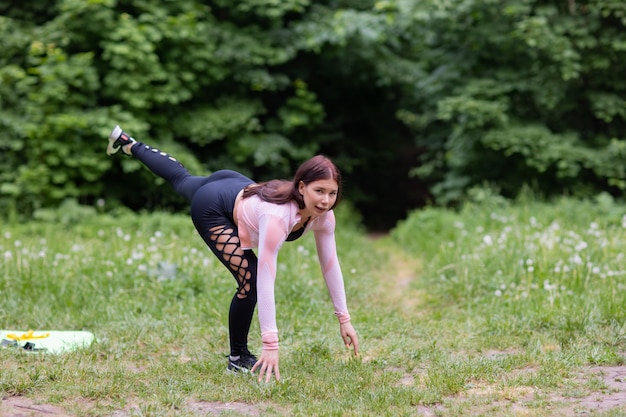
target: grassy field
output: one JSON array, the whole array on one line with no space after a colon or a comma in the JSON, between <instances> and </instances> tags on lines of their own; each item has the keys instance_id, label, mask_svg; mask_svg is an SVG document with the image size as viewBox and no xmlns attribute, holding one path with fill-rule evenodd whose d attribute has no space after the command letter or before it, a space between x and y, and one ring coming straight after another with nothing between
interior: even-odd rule
<instances>
[{"instance_id":1,"label":"grassy field","mask_svg":"<svg viewBox=\"0 0 626 417\"><path fill-rule=\"evenodd\" d=\"M281 348L281 382L266 384L249 375L226 373L228 305L235 289L234 282L197 236L188 217L160 213L111 217L76 208L46 214L47 222L3 226L0 236L0 328L43 329L84 329L94 332L98 340L91 348L60 355L32 354L9 348L0 349L0 416L21 415L130 416L515 416L626 415L626 371L622 371L626 349L626 259L626 209L605 198L586 203L564 200L548 205L523 200L511 205L489 196L459 211L427 209L413 213L386 237L373 239L365 234L344 210L339 213L338 245L353 322L360 336L361 356L355 360L342 345L332 307L318 267L312 235L282 247L276 291ZM255 318L251 335L251 349L260 354L259 328Z\"/></svg>"}]
</instances>

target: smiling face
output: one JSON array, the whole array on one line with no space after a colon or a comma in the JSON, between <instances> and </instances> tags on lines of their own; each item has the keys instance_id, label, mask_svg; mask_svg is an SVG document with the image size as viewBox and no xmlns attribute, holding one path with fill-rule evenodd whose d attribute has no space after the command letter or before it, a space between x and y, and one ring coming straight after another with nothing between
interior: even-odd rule
<instances>
[{"instance_id":1,"label":"smiling face","mask_svg":"<svg viewBox=\"0 0 626 417\"><path fill-rule=\"evenodd\" d=\"M302 196L305 204L305 208L302 211L301 215L303 218L311 216L315 216L315 217L323 215L335 205L338 195L338 182L332 179L322 179L305 184L302 180L299 184L298 190Z\"/></svg>"}]
</instances>

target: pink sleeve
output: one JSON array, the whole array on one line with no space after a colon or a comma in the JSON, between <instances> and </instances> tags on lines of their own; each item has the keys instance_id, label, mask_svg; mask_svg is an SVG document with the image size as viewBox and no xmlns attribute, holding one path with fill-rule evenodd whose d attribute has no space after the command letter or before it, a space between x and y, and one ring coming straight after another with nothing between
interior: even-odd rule
<instances>
[{"instance_id":1,"label":"pink sleeve","mask_svg":"<svg viewBox=\"0 0 626 417\"><path fill-rule=\"evenodd\" d=\"M338 318L340 323L344 323L350 321L350 317L347 306L343 277L337 255L334 229L335 231L335 219L334 214L331 210L325 217L324 223L318 228L314 232L317 250L322 272L331 298L335 309L335 314Z\"/></svg>"},{"instance_id":2,"label":"pink sleeve","mask_svg":"<svg viewBox=\"0 0 626 417\"><path fill-rule=\"evenodd\" d=\"M276 316L274 286L276 277L277 259L279 250L287 236L287 229L283 219L274 215L263 215L259 220L258 270L257 271L257 291L258 313L261 330L263 349L270 350L278 349L278 332L276 322Z\"/></svg>"}]
</instances>

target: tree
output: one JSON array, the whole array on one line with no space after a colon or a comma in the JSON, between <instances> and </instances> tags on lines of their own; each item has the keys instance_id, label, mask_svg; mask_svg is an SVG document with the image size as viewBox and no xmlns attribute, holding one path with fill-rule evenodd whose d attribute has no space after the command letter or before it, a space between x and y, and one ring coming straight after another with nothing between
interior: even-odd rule
<instances>
[{"instance_id":1,"label":"tree","mask_svg":"<svg viewBox=\"0 0 626 417\"><path fill-rule=\"evenodd\" d=\"M614 0L563 1L529 0L421 0L325 0L273 0L148 2L144 0L36 0L27 2L0 1L0 129L0 210L28 216L40 207L54 206L69 198L91 205L98 198L133 208L183 208L182 201L132 159L106 159L102 153L104 139L117 122L138 137L174 154L194 173L207 173L219 168L234 168L259 180L289 176L301 161L320 151L332 157L344 171L348 198L358 206L370 227L390 227L410 209L427 203L454 204L462 201L472 187L491 184L506 196L514 196L527 184L547 195L566 193L589 195L605 190L619 196L626 186L624 137L626 113L625 96L626 5Z\"/></svg>"},{"instance_id":2,"label":"tree","mask_svg":"<svg viewBox=\"0 0 626 417\"><path fill-rule=\"evenodd\" d=\"M467 1L450 3L397 1L388 13L408 32L410 40L425 39L423 43L408 42L412 48L396 48L397 55L411 53L409 59L420 62L425 77L408 81L414 85L413 95L406 95L398 115L415 134L415 143L425 151L413 174L433 182L432 191L439 203L459 201L470 187L487 182L494 184L506 195L514 196L525 183L548 195L567 193L586 195L604 190L620 195L626 185L623 164L619 162L624 155L624 132L626 116L626 85L622 76L625 70L626 8L622 2L597 0L584 3L540 1Z\"/></svg>"}]
</instances>

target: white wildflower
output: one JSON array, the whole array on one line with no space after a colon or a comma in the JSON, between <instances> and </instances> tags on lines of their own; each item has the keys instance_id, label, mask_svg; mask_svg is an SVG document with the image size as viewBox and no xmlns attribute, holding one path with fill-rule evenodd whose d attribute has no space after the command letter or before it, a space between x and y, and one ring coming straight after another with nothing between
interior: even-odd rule
<instances>
[{"instance_id":1,"label":"white wildflower","mask_svg":"<svg viewBox=\"0 0 626 417\"><path fill-rule=\"evenodd\" d=\"M580 251L586 249L588 245L587 244L586 242L582 241L580 241L575 247L576 252L577 251Z\"/></svg>"},{"instance_id":2,"label":"white wildflower","mask_svg":"<svg viewBox=\"0 0 626 417\"><path fill-rule=\"evenodd\" d=\"M543 284L543 286L544 290L551 291L556 289L557 287L557 285L555 284L549 284L551 283L547 280L545 280Z\"/></svg>"},{"instance_id":3,"label":"white wildflower","mask_svg":"<svg viewBox=\"0 0 626 417\"><path fill-rule=\"evenodd\" d=\"M581 257L577 254L576 254L570 258L570 261L571 263L579 265L583 263L583 261Z\"/></svg>"}]
</instances>

